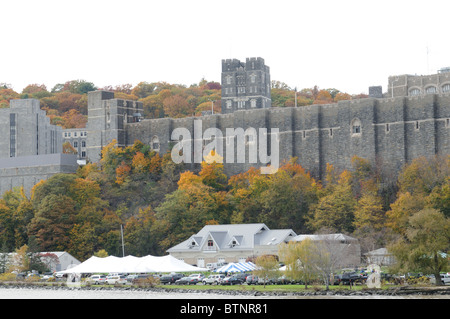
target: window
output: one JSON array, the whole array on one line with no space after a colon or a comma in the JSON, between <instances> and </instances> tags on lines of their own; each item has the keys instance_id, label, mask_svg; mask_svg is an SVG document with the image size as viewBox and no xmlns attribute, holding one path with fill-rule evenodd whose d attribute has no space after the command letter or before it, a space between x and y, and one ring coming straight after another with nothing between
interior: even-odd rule
<instances>
[{"instance_id":1,"label":"window","mask_svg":"<svg viewBox=\"0 0 450 319\"><path fill-rule=\"evenodd\" d=\"M450 91L450 84L446 84L442 86L442 92L445 93L449 93Z\"/></svg>"},{"instance_id":2,"label":"window","mask_svg":"<svg viewBox=\"0 0 450 319\"><path fill-rule=\"evenodd\" d=\"M159 138L156 136L155 135L152 139L151 144L152 150L157 151L161 150L160 149L160 145Z\"/></svg>"},{"instance_id":3,"label":"window","mask_svg":"<svg viewBox=\"0 0 450 319\"><path fill-rule=\"evenodd\" d=\"M354 119L352 123L352 133L353 135L357 135L361 134L361 123L359 119Z\"/></svg>"},{"instance_id":4,"label":"window","mask_svg":"<svg viewBox=\"0 0 450 319\"><path fill-rule=\"evenodd\" d=\"M227 76L226 79L226 84L231 84L231 76Z\"/></svg>"},{"instance_id":5,"label":"window","mask_svg":"<svg viewBox=\"0 0 450 319\"><path fill-rule=\"evenodd\" d=\"M256 108L256 101L257 100L253 99L251 101L251 106L252 108Z\"/></svg>"},{"instance_id":6,"label":"window","mask_svg":"<svg viewBox=\"0 0 450 319\"><path fill-rule=\"evenodd\" d=\"M415 89L411 89L409 92L409 95L412 96L417 96L421 94L420 89L416 88L413 88Z\"/></svg>"},{"instance_id":7,"label":"window","mask_svg":"<svg viewBox=\"0 0 450 319\"><path fill-rule=\"evenodd\" d=\"M231 100L227 100L226 103L226 105L227 109L231 109L232 108L232 104Z\"/></svg>"},{"instance_id":8,"label":"window","mask_svg":"<svg viewBox=\"0 0 450 319\"><path fill-rule=\"evenodd\" d=\"M431 86L427 88L426 89L426 93L429 94L433 94L437 93L437 91L436 87L432 86Z\"/></svg>"},{"instance_id":9,"label":"window","mask_svg":"<svg viewBox=\"0 0 450 319\"><path fill-rule=\"evenodd\" d=\"M206 250L215 250L214 241L211 239L210 239L207 241L207 245Z\"/></svg>"},{"instance_id":10,"label":"window","mask_svg":"<svg viewBox=\"0 0 450 319\"><path fill-rule=\"evenodd\" d=\"M332 137L333 135L333 130L331 127L329 130L329 136Z\"/></svg>"},{"instance_id":11,"label":"window","mask_svg":"<svg viewBox=\"0 0 450 319\"><path fill-rule=\"evenodd\" d=\"M76 141L75 140L73 144L74 148L77 148L78 146L78 142Z\"/></svg>"},{"instance_id":12,"label":"window","mask_svg":"<svg viewBox=\"0 0 450 319\"><path fill-rule=\"evenodd\" d=\"M386 132L389 132L390 130L389 123L387 123L386 126Z\"/></svg>"},{"instance_id":13,"label":"window","mask_svg":"<svg viewBox=\"0 0 450 319\"><path fill-rule=\"evenodd\" d=\"M415 124L415 128L417 131L420 127L419 126L419 121L416 121Z\"/></svg>"},{"instance_id":14,"label":"window","mask_svg":"<svg viewBox=\"0 0 450 319\"><path fill-rule=\"evenodd\" d=\"M82 146L81 144L82 147L86 147L86 142L84 141L81 142Z\"/></svg>"}]
</instances>

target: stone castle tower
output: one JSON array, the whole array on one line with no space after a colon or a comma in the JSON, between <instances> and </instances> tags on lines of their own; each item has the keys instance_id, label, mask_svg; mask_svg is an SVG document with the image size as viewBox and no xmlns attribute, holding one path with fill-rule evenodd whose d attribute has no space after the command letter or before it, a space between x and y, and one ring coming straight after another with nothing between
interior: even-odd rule
<instances>
[{"instance_id":1,"label":"stone castle tower","mask_svg":"<svg viewBox=\"0 0 450 319\"><path fill-rule=\"evenodd\" d=\"M98 162L101 158L101 149L108 144L114 139L117 141L117 145L121 147L127 146L126 127L128 123L140 122L143 108L143 103L129 100L115 99L113 92L103 91L94 91L88 93L88 122L87 127L88 131L87 142L87 156L91 162Z\"/></svg>"},{"instance_id":2,"label":"stone castle tower","mask_svg":"<svg viewBox=\"0 0 450 319\"><path fill-rule=\"evenodd\" d=\"M263 59L259 57L257 58L247 58L245 64L237 59L230 59L222 60L222 74L221 78L222 90L222 114L231 113L237 110L243 110L263 108L267 108L271 107L271 90L270 69L265 64Z\"/></svg>"}]
</instances>

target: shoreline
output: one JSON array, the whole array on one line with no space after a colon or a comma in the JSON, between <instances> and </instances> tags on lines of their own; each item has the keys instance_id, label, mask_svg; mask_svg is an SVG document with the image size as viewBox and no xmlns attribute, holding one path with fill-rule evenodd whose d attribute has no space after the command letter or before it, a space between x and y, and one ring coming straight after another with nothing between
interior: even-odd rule
<instances>
[{"instance_id":1,"label":"shoreline","mask_svg":"<svg viewBox=\"0 0 450 319\"><path fill-rule=\"evenodd\" d=\"M368 297L372 296L377 297L416 296L448 296L450 299L450 286L440 286L420 287L410 286L394 287L386 289L335 289L331 290L315 289L312 288L304 291L268 291L240 289L233 290L209 289L198 289L180 288L174 287L170 288L158 287L147 287L127 286L123 287L113 286L109 287L101 286L91 286L71 287L64 284L52 285L45 285L29 283L11 283L9 284L0 284L0 289L25 289L48 290L112 291L131 291L163 293L209 294L245 297L245 296L258 297L324 297L331 296L338 297L340 296L345 297L349 296L354 297Z\"/></svg>"}]
</instances>

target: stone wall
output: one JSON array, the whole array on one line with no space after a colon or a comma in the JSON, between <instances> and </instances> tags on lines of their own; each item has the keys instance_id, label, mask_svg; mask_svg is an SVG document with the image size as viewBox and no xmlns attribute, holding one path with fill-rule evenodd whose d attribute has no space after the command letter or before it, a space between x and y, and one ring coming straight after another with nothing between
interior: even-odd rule
<instances>
[{"instance_id":1,"label":"stone wall","mask_svg":"<svg viewBox=\"0 0 450 319\"><path fill-rule=\"evenodd\" d=\"M194 121L201 121L202 132L211 127L217 127L225 134L227 128L256 128L279 129L279 139L280 161L296 156L303 167L319 178L324 177L327 163L333 164L337 169L351 169L351 158L355 155L369 160L383 170L386 175L396 174L408 161L421 156L432 156L436 154L450 154L450 94L433 94L414 97L405 97L378 99L372 98L340 102L336 104L248 110L237 111L228 114L178 119L149 119L136 123L126 123L127 145L133 144L135 140L150 144L153 138L159 140L159 152L168 152L175 142L170 139L174 128L185 127L194 137ZM226 174L231 175L243 172L252 166L260 167L262 163L252 164L247 162L243 164L237 163L225 163ZM223 138L224 152L223 157L226 157L226 137ZM355 124L359 124L359 132L353 132ZM191 139L192 149L195 141Z\"/></svg>"}]
</instances>

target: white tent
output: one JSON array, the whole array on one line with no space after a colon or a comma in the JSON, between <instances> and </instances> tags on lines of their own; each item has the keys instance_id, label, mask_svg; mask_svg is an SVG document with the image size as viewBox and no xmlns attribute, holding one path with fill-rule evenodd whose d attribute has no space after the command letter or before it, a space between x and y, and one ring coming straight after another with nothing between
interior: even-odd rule
<instances>
[{"instance_id":1,"label":"white tent","mask_svg":"<svg viewBox=\"0 0 450 319\"><path fill-rule=\"evenodd\" d=\"M64 271L64 273L136 273L159 272L182 272L207 271L207 268L201 268L190 265L169 255L160 257L148 255L143 257L128 256L124 257L119 257L111 256L102 258L93 256L79 265Z\"/></svg>"},{"instance_id":2,"label":"white tent","mask_svg":"<svg viewBox=\"0 0 450 319\"><path fill-rule=\"evenodd\" d=\"M243 262L239 263L231 263L224 266L215 270L215 272L226 272L224 273L231 272L239 272L252 271L256 269L256 265L254 263L250 262Z\"/></svg>"}]
</instances>

